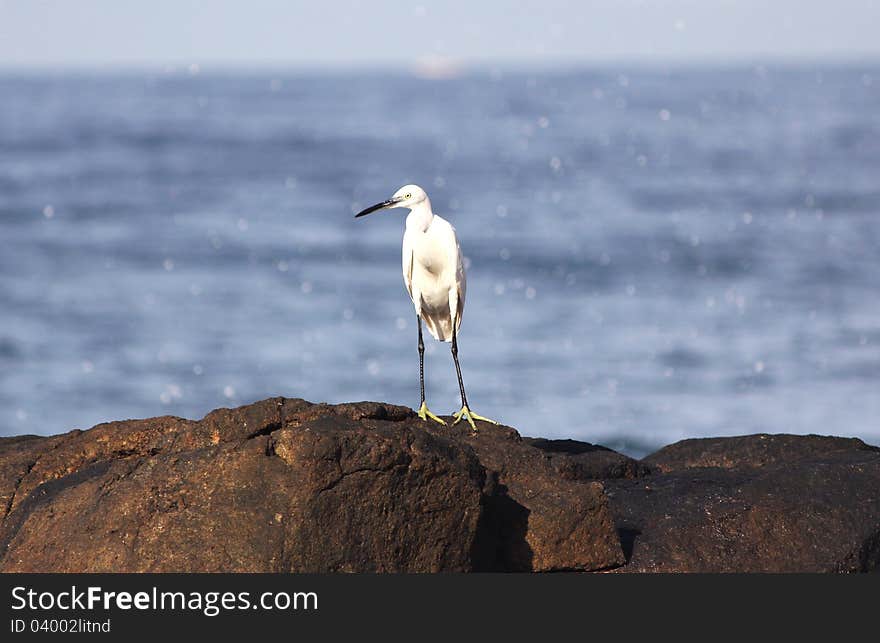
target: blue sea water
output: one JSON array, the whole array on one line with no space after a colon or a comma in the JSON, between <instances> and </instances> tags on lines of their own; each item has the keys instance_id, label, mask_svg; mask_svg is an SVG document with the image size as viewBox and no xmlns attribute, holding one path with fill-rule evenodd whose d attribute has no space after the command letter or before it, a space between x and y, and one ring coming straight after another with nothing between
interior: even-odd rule
<instances>
[{"instance_id":1,"label":"blue sea water","mask_svg":"<svg viewBox=\"0 0 880 643\"><path fill-rule=\"evenodd\" d=\"M455 224L469 267L468 299L459 342L463 372L473 409L516 427L524 434L589 440L639 455L681 438L765 431L846 435L880 443L880 67L859 68L621 69L474 72L436 81L401 73L12 73L0 76L0 434L55 433L108 420L169 414L198 418L211 409L278 395L333 402L370 399L417 406L418 382L415 317L399 275L403 212L388 212L355 221L351 214L413 181L427 188L436 211ZM458 408L457 384L447 345L429 340L426 367L429 405L443 414Z\"/></svg>"}]
</instances>

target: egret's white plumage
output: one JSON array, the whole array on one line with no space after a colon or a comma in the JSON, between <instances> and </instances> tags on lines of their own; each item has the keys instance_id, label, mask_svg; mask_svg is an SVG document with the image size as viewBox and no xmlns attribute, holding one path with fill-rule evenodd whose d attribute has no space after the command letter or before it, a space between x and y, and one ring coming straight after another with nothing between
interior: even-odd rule
<instances>
[{"instance_id":1,"label":"egret's white plumage","mask_svg":"<svg viewBox=\"0 0 880 643\"><path fill-rule=\"evenodd\" d=\"M454 227L446 220L432 212L430 202L426 197L413 207L407 218L402 247L402 265L404 282L417 314L425 323L430 333L439 341L451 342L454 323L456 331L460 328L466 296L466 277L460 247ZM414 191L417 186L406 186L404 190Z\"/></svg>"},{"instance_id":2,"label":"egret's white plumage","mask_svg":"<svg viewBox=\"0 0 880 643\"><path fill-rule=\"evenodd\" d=\"M402 247L402 263L403 279L419 320L420 381L422 401L418 414L423 419L430 418L444 424L443 420L429 411L425 403L423 370L424 356L420 321L424 321L430 333L439 341L452 342L452 353L456 368L462 400L462 409L454 415L455 423L465 417L475 430L474 419L495 422L471 412L468 407L459 363L456 338L463 314L466 294L466 278L461 251L454 227L446 220L433 213L430 200L424 190L416 185L406 185L398 190L391 198L361 211L356 218L387 208L409 208Z\"/></svg>"}]
</instances>

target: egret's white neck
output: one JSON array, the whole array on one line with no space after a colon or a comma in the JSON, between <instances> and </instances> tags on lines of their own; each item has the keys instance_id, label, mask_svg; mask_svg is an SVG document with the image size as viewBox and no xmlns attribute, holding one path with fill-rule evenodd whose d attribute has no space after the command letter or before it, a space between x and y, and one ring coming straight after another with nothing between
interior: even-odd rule
<instances>
[{"instance_id":1,"label":"egret's white neck","mask_svg":"<svg viewBox=\"0 0 880 643\"><path fill-rule=\"evenodd\" d=\"M430 225L434 216L432 210L430 200L426 197L424 200L412 206L411 210L406 219L406 225L407 229L413 229L424 233Z\"/></svg>"}]
</instances>

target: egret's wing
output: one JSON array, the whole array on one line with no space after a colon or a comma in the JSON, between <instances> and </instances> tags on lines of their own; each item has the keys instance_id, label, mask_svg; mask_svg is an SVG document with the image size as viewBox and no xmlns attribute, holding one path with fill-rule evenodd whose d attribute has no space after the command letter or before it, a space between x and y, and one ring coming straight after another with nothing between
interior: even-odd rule
<instances>
[{"instance_id":1,"label":"egret's wing","mask_svg":"<svg viewBox=\"0 0 880 643\"><path fill-rule=\"evenodd\" d=\"M463 258L459 242L454 227L450 225L454 242L454 247L455 255L454 260L456 267L456 283L458 299L457 303L455 324L457 329L460 325L465 303L467 286L466 281L466 275Z\"/></svg>"},{"instance_id":2,"label":"egret's wing","mask_svg":"<svg viewBox=\"0 0 880 643\"><path fill-rule=\"evenodd\" d=\"M409 295L414 302L412 288L413 254L413 248L412 239L408 230L404 234L402 246L402 270L405 286Z\"/></svg>"}]
</instances>

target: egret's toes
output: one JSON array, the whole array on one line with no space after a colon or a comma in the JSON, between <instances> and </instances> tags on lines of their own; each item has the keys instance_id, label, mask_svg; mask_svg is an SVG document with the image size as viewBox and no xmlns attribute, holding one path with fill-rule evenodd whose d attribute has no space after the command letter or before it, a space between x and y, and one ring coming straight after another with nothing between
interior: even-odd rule
<instances>
[{"instance_id":1,"label":"egret's toes","mask_svg":"<svg viewBox=\"0 0 880 643\"><path fill-rule=\"evenodd\" d=\"M481 416L472 412L467 406L462 406L462 408L457 412L453 414L454 422L451 424L456 425L462 418L466 419L471 426L473 431L476 432L477 430L474 420L482 421L497 425L499 423L489 418Z\"/></svg>"},{"instance_id":2,"label":"egret's toes","mask_svg":"<svg viewBox=\"0 0 880 643\"><path fill-rule=\"evenodd\" d=\"M473 431L476 431L476 427L466 407L462 407L462 409L452 415L454 419L452 423L454 427L455 425L464 418L468 421L471 426Z\"/></svg>"},{"instance_id":3,"label":"egret's toes","mask_svg":"<svg viewBox=\"0 0 880 643\"><path fill-rule=\"evenodd\" d=\"M446 426L446 421L434 414L428 409L425 402L422 403L417 413L420 418L425 421L429 418L445 426Z\"/></svg>"},{"instance_id":4,"label":"egret's toes","mask_svg":"<svg viewBox=\"0 0 880 643\"><path fill-rule=\"evenodd\" d=\"M487 417L482 416L472 412L469 412L470 417L474 419L496 425L500 424L499 422Z\"/></svg>"}]
</instances>

